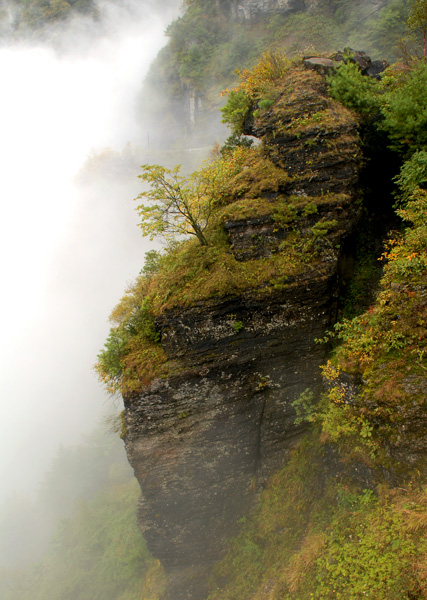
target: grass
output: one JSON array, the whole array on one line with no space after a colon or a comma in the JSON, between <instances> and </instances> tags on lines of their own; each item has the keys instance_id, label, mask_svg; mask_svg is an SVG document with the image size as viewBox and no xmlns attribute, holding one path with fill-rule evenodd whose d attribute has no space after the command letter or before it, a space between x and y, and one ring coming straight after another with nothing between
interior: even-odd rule
<instances>
[{"instance_id":1,"label":"grass","mask_svg":"<svg viewBox=\"0 0 427 600\"><path fill-rule=\"evenodd\" d=\"M348 600L404 600L424 597L426 589L425 571L426 565L427 491L413 482L406 482L406 489L392 490L372 478L372 489L363 488L362 482L352 478L350 465L340 465L338 455L333 456L315 432L294 453L287 466L272 478L267 488L261 495L253 513L243 520L241 532L229 545L228 553L215 570L209 600L327 600L331 599Z\"/></svg>"}]
</instances>

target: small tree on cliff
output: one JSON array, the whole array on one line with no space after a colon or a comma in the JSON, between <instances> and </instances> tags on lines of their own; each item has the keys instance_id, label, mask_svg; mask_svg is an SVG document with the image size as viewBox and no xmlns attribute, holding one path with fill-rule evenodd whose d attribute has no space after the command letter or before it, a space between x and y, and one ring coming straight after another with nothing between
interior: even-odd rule
<instances>
[{"instance_id":1,"label":"small tree on cliff","mask_svg":"<svg viewBox=\"0 0 427 600\"><path fill-rule=\"evenodd\" d=\"M180 164L171 170L159 165L142 165L143 173L138 177L150 185L150 189L139 194L135 200L144 199L148 202L138 205L136 209L142 220L139 225L144 235L152 238L162 236L166 238L178 235L192 235L196 236L201 245L208 245L204 232L209 223L212 212L215 182L210 178L204 175L203 171L195 173L186 179L179 174Z\"/></svg>"}]
</instances>

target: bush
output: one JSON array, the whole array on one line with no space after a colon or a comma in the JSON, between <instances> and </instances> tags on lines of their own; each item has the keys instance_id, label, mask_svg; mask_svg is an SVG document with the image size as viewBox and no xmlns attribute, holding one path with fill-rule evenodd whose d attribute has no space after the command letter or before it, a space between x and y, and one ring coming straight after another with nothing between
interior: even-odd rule
<instances>
[{"instance_id":1,"label":"bush","mask_svg":"<svg viewBox=\"0 0 427 600\"><path fill-rule=\"evenodd\" d=\"M222 94L228 94L228 100L225 106L221 110L223 117L222 122L229 124L233 132L239 135L243 133L244 123L249 114L250 108L257 105L266 108L272 105L275 99L280 92L280 84L281 80L288 70L291 64L289 60L282 54L271 52L264 54L259 62L251 69L246 69L239 71L240 83L236 88L230 91L226 90Z\"/></svg>"},{"instance_id":2,"label":"bush","mask_svg":"<svg viewBox=\"0 0 427 600\"><path fill-rule=\"evenodd\" d=\"M398 176L394 180L398 185L400 192L398 196L401 203L405 204L412 195L416 192L417 188L426 189L427 187L427 151L421 150L414 153L403 165Z\"/></svg>"},{"instance_id":3,"label":"bush","mask_svg":"<svg viewBox=\"0 0 427 600\"><path fill-rule=\"evenodd\" d=\"M331 95L344 105L366 116L378 115L380 108L378 83L373 79L362 75L360 68L356 64L349 61L338 66L335 73L328 78L328 82L330 87Z\"/></svg>"},{"instance_id":4,"label":"bush","mask_svg":"<svg viewBox=\"0 0 427 600\"><path fill-rule=\"evenodd\" d=\"M406 155L422 149L427 148L427 65L423 62L417 65L403 84L398 86L386 94L382 103L382 113L384 117L383 127L389 136L392 148Z\"/></svg>"}]
</instances>

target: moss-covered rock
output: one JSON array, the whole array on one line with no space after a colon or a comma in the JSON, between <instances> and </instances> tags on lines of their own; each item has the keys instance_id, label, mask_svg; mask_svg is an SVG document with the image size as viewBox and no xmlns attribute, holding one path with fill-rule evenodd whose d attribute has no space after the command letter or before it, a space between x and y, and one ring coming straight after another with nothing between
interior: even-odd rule
<instances>
[{"instance_id":1,"label":"moss-covered rock","mask_svg":"<svg viewBox=\"0 0 427 600\"><path fill-rule=\"evenodd\" d=\"M295 423L293 403L307 386L320 393L322 383L319 367L326 357L326 349L315 342L335 320L340 287L340 260L345 239L354 231L360 212L357 184L361 158L355 116L329 99L323 77L297 63L286 69L274 84L277 94L275 101L255 118L254 131L260 136L261 145L240 151L243 158L221 190L212 224L205 230L208 246L186 241L160 261L158 270L139 282L115 314L132 316L144 297L150 308L165 361L152 379L140 375L145 368L134 363L145 344L140 336L123 357L122 388L125 393L126 445L129 459L141 484L140 524L152 554L161 560L168 575L168 592L175 600L204 598L207 592L207 572L224 551L225 542L238 527L238 520L250 509L267 478L285 462L307 426ZM309 161L317 161L311 173Z\"/></svg>"}]
</instances>

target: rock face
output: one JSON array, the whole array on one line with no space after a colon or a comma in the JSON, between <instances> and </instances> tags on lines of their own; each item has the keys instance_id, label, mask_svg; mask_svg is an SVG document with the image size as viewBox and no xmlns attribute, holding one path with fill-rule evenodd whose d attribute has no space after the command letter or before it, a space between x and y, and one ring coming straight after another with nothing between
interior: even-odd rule
<instances>
[{"instance_id":1,"label":"rock face","mask_svg":"<svg viewBox=\"0 0 427 600\"><path fill-rule=\"evenodd\" d=\"M169 356L185 364L183 374L153 383L142 396L129 399L126 404L127 451L143 492L139 512L139 522L150 550L163 564L171 577L170 598L204 598L206 593L203 566L208 567L221 556L225 541L237 530L237 520L249 510L265 478L283 463L302 432L301 428L294 425L294 411L291 404L307 386L319 388L318 368L324 357L322 348L313 342L333 320L336 279L332 271L329 277L300 280L266 304L248 297L230 298L167 314L159 323L164 346Z\"/></svg>"},{"instance_id":2,"label":"rock face","mask_svg":"<svg viewBox=\"0 0 427 600\"><path fill-rule=\"evenodd\" d=\"M360 162L356 123L351 115L328 98L324 80L321 75L301 66L291 73L273 107L248 123L247 131L263 139L265 154L290 175L286 189L279 190L278 194L308 206L315 204L315 210L296 209L295 218L302 235L323 223L333 224L329 235L319 234L320 254L306 269L263 298L250 288L240 295L210 299L189 307L169 310L156 319L156 325L174 374L167 379L154 381L140 393L125 398L126 450L142 489L139 511L139 524L152 554L162 562L168 575L168 600L203 600L207 594L206 573L221 556L227 539L238 531L239 519L251 508L267 477L284 463L303 432L302 426L294 424L295 414L292 404L307 387L319 392L322 385L319 366L324 360L324 348L315 342L334 321L340 282L340 264L345 241L352 233L358 218L356 187ZM286 234L286 228L278 228L270 215L225 223L232 251L238 260L250 260L274 254Z\"/></svg>"},{"instance_id":3,"label":"rock face","mask_svg":"<svg viewBox=\"0 0 427 600\"><path fill-rule=\"evenodd\" d=\"M300 10L304 10L306 6L305 0L232 0L231 5L231 10L232 16L235 20L247 22L255 21L263 16L267 14L279 14L286 15Z\"/></svg>"}]
</instances>

